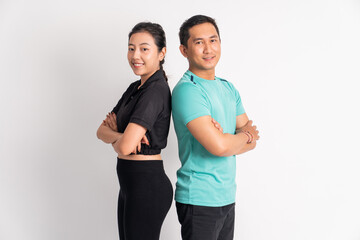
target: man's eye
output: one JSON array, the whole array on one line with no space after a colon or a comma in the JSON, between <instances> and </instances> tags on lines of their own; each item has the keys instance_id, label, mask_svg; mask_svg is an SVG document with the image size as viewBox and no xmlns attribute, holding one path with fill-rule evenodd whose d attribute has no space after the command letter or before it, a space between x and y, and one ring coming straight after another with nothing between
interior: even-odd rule
<instances>
[{"instance_id":1,"label":"man's eye","mask_svg":"<svg viewBox=\"0 0 360 240\"><path fill-rule=\"evenodd\" d=\"M197 41L197 42L194 43L196 44L202 44L202 42L201 41Z\"/></svg>"},{"instance_id":2,"label":"man's eye","mask_svg":"<svg viewBox=\"0 0 360 240\"><path fill-rule=\"evenodd\" d=\"M128 51L134 51L134 49L132 48L128 48Z\"/></svg>"}]
</instances>

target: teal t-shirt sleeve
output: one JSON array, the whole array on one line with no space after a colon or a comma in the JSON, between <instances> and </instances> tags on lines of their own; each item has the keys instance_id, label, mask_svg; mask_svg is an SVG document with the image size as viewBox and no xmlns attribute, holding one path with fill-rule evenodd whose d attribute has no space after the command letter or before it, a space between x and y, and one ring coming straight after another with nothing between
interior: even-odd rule
<instances>
[{"instance_id":1,"label":"teal t-shirt sleeve","mask_svg":"<svg viewBox=\"0 0 360 240\"><path fill-rule=\"evenodd\" d=\"M197 118L202 116L211 115L210 109L209 108L209 104L201 90L197 86L192 83L183 83L183 84L176 86L172 94L172 105L173 117L181 121L181 123L185 125L189 122Z\"/></svg>"},{"instance_id":2,"label":"teal t-shirt sleeve","mask_svg":"<svg viewBox=\"0 0 360 240\"><path fill-rule=\"evenodd\" d=\"M241 115L245 113L245 110L242 103L240 95L237 89L233 86L232 86L235 93L236 103L236 116L237 116Z\"/></svg>"}]
</instances>

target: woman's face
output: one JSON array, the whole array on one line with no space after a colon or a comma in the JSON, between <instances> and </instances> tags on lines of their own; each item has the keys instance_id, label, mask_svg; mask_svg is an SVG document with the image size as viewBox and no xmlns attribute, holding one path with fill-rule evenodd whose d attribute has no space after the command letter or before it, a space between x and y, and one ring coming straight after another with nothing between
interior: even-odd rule
<instances>
[{"instance_id":1,"label":"woman's face","mask_svg":"<svg viewBox=\"0 0 360 240\"><path fill-rule=\"evenodd\" d=\"M165 57L165 53L166 49L164 48L159 52L156 44L155 43L154 39L150 33L146 32L140 32L132 35L129 40L128 51L127 58L128 56L128 61L135 75L141 76L141 80L145 81L154 73L160 68L160 61Z\"/></svg>"}]
</instances>

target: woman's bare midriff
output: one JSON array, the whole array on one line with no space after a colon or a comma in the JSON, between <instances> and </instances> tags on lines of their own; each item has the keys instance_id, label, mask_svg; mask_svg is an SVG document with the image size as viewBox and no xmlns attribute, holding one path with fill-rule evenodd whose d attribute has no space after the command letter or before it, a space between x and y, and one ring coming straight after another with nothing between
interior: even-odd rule
<instances>
[{"instance_id":1,"label":"woman's bare midriff","mask_svg":"<svg viewBox=\"0 0 360 240\"><path fill-rule=\"evenodd\" d=\"M122 155L118 154L118 158L122 159L131 160L139 161L148 160L162 160L161 156L160 154L154 155L143 155L139 154L133 155Z\"/></svg>"}]
</instances>

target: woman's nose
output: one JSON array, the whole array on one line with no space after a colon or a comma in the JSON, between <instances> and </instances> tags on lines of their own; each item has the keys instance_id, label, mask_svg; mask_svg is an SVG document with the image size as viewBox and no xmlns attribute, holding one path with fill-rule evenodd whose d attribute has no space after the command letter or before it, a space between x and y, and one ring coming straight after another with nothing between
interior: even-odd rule
<instances>
[{"instance_id":1,"label":"woman's nose","mask_svg":"<svg viewBox=\"0 0 360 240\"><path fill-rule=\"evenodd\" d=\"M131 56L135 59L138 59L140 56L140 51L136 49L133 51L133 56Z\"/></svg>"}]
</instances>

